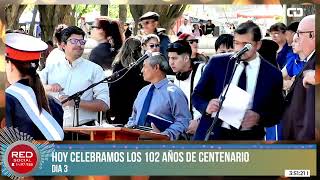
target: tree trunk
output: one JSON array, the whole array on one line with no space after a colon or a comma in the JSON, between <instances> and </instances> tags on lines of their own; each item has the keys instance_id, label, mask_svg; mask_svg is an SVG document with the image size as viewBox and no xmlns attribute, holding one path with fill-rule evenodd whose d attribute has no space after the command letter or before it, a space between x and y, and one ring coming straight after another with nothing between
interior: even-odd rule
<instances>
[{"instance_id":1,"label":"tree trunk","mask_svg":"<svg viewBox=\"0 0 320 180\"><path fill-rule=\"evenodd\" d=\"M100 15L103 16L108 16L108 5L101 5L100 10Z\"/></svg>"},{"instance_id":2,"label":"tree trunk","mask_svg":"<svg viewBox=\"0 0 320 180\"><path fill-rule=\"evenodd\" d=\"M24 10L27 6L27 5L10 4L5 7L5 22L7 26L6 27L7 29L11 29L14 30L19 28L19 19Z\"/></svg>"},{"instance_id":3,"label":"tree trunk","mask_svg":"<svg viewBox=\"0 0 320 180\"><path fill-rule=\"evenodd\" d=\"M187 4L182 4L184 5L130 5L130 11L136 23L136 25L134 30L134 34L136 34L139 20L139 17L145 13L149 11L153 11L158 13L160 16L158 27L165 28L167 31L171 29L175 22L177 18L181 16L187 6Z\"/></svg>"},{"instance_id":4,"label":"tree trunk","mask_svg":"<svg viewBox=\"0 0 320 180\"><path fill-rule=\"evenodd\" d=\"M31 24L30 23L29 35L33 36L34 29L35 25L35 21L38 9L36 4L35 6L34 4L33 14Z\"/></svg>"},{"instance_id":5,"label":"tree trunk","mask_svg":"<svg viewBox=\"0 0 320 180\"><path fill-rule=\"evenodd\" d=\"M127 22L126 21L127 15L127 5L119 5L119 20L123 23Z\"/></svg>"},{"instance_id":6,"label":"tree trunk","mask_svg":"<svg viewBox=\"0 0 320 180\"><path fill-rule=\"evenodd\" d=\"M40 15L40 19L41 37L43 41L53 40L52 39L54 29L58 24L62 24L62 23L70 26L71 25L75 25L74 19L75 18L71 16L72 10L71 5L38 5L38 7Z\"/></svg>"}]
</instances>

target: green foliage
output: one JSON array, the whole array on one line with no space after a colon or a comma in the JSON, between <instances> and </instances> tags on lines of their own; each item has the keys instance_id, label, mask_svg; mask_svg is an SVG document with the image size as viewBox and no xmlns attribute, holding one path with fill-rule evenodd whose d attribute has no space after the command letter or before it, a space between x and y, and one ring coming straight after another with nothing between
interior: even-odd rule
<instances>
[{"instance_id":1,"label":"green foliage","mask_svg":"<svg viewBox=\"0 0 320 180\"><path fill-rule=\"evenodd\" d=\"M95 11L99 11L100 9L100 5L88 4L77 4L72 6L74 13L74 14L77 19L84 15L84 14L89 13Z\"/></svg>"},{"instance_id":2,"label":"green foliage","mask_svg":"<svg viewBox=\"0 0 320 180\"><path fill-rule=\"evenodd\" d=\"M108 5L108 13L110 18L117 19L119 18L119 5ZM132 19L132 16L130 12L129 6L127 6L127 18Z\"/></svg>"}]
</instances>

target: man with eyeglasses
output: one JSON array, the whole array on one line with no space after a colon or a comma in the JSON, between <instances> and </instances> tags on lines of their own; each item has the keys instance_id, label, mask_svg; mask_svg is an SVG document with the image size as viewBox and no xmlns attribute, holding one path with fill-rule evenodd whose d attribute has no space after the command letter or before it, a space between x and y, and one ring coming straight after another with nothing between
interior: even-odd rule
<instances>
[{"instance_id":1,"label":"man with eyeglasses","mask_svg":"<svg viewBox=\"0 0 320 180\"><path fill-rule=\"evenodd\" d=\"M179 40L175 42L168 45L168 50L169 64L171 68L176 75L174 79L174 84L178 86L184 93L187 96L189 107L192 117L189 122L190 123L186 133L193 135L196 131L201 115L201 113L194 108L191 101L191 95L195 86L196 86L200 78L205 64L203 63L194 62L191 57L192 51L189 42L185 40Z\"/></svg>"},{"instance_id":2,"label":"man with eyeglasses","mask_svg":"<svg viewBox=\"0 0 320 180\"><path fill-rule=\"evenodd\" d=\"M263 140L265 133L265 127L269 127L277 124L281 117L281 109L283 104L282 87L282 76L280 70L269 63L256 52L261 46L261 31L258 25L250 21L241 24L235 29L234 38L234 49L237 53L247 44L251 44L252 48L245 53L240 57L241 61L235 71L231 84L238 86L237 91L246 91L250 96L249 103L244 114L244 117L237 120L241 125L238 129L219 119L215 125L213 131L214 135L210 134L210 139L227 140ZM214 115L218 110L220 101L220 96L223 90L230 79L235 65L236 59L230 59L230 54L220 54L212 57L205 69L199 81L192 94L192 102L194 106L202 115L198 128L195 135L195 140L204 140L206 133L212 122Z\"/></svg>"},{"instance_id":3,"label":"man with eyeglasses","mask_svg":"<svg viewBox=\"0 0 320 180\"><path fill-rule=\"evenodd\" d=\"M285 140L315 140L315 85L309 85L306 89L303 84L304 74L309 72L315 70L315 59L316 61L315 52L315 15L310 15L305 17L300 21L296 34L297 42L295 45L295 50L299 56L301 60L307 61L302 70L296 77L285 99L285 110L282 118L284 127L283 130L283 136Z\"/></svg>"},{"instance_id":4,"label":"man with eyeglasses","mask_svg":"<svg viewBox=\"0 0 320 180\"><path fill-rule=\"evenodd\" d=\"M152 34L156 34L159 37L160 41L160 52L167 57L167 53L166 50L170 41L169 37L164 33L157 30L158 22L160 17L158 13L154 12L147 12L139 18L143 27L143 33L146 35Z\"/></svg>"},{"instance_id":5,"label":"man with eyeglasses","mask_svg":"<svg viewBox=\"0 0 320 180\"><path fill-rule=\"evenodd\" d=\"M102 68L98 65L88 60L81 57L83 53L86 40L84 40L85 32L81 29L75 26L71 26L62 31L61 44L63 50L65 54L65 59L43 69L40 73L41 80L44 85L47 92L54 95L62 101L71 95L90 86L94 83L98 82L105 78ZM81 97L79 113L79 125L93 125L94 121L97 117L97 112L102 111L106 111L109 107L110 102L108 85L104 83L105 84L100 84L85 92ZM64 113L64 127L69 126L73 126L73 122L74 118L73 114L74 101L72 100L63 104L65 112Z\"/></svg>"}]
</instances>

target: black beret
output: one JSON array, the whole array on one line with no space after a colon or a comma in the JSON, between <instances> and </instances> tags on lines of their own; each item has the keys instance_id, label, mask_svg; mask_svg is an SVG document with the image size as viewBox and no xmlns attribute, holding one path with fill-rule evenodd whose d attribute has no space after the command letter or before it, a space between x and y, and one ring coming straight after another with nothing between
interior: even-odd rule
<instances>
[{"instance_id":1,"label":"black beret","mask_svg":"<svg viewBox=\"0 0 320 180\"><path fill-rule=\"evenodd\" d=\"M160 16L159 15L159 14L155 12L150 12L150 11L142 15L139 19L140 21L148 19L155 19L153 20L158 21Z\"/></svg>"}]
</instances>

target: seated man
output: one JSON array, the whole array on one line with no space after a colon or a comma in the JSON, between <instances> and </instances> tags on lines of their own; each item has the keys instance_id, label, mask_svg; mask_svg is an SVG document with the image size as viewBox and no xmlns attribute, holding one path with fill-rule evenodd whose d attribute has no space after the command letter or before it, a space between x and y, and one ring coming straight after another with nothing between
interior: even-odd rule
<instances>
[{"instance_id":1,"label":"seated man","mask_svg":"<svg viewBox=\"0 0 320 180\"><path fill-rule=\"evenodd\" d=\"M143 66L142 72L145 81L147 81L151 83L140 90L136 99L133 106L133 111L131 116L128 121L127 126L132 126L136 125L143 126L151 126L154 132L160 133L159 127L157 127L152 123L147 122L146 120L148 112L166 120L172 124L161 133L170 137L171 140L177 140L180 134L182 134L187 128L189 124L189 120L191 119L191 114L188 108L188 103L187 99L182 90L172 83L166 78L166 73L169 68L168 62L163 55L154 55L145 60Z\"/></svg>"}]
</instances>

